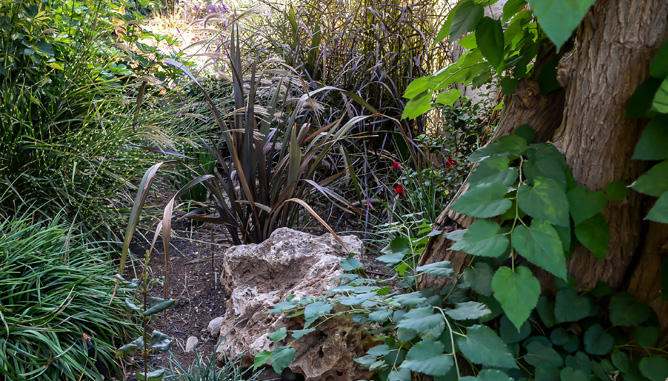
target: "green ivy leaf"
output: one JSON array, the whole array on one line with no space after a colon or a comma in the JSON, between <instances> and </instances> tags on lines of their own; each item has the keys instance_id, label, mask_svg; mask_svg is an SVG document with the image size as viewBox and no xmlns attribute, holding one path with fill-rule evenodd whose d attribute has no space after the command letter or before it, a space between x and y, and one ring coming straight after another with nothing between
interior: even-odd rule
<instances>
[{"instance_id":1,"label":"green ivy leaf","mask_svg":"<svg viewBox=\"0 0 668 381\"><path fill-rule=\"evenodd\" d=\"M570 212L574 222L576 225L592 217L601 212L607 203L607 198L601 191L594 191L590 193L586 187L582 186L578 186L568 191L567 196L568 199Z\"/></svg>"},{"instance_id":2,"label":"green ivy leaf","mask_svg":"<svg viewBox=\"0 0 668 381\"><path fill-rule=\"evenodd\" d=\"M454 250L462 251L469 254L487 257L500 257L506 250L510 241L506 236L499 234L500 227L496 222L480 219L470 226L459 240L449 249Z\"/></svg>"},{"instance_id":3,"label":"green ivy leaf","mask_svg":"<svg viewBox=\"0 0 668 381\"><path fill-rule=\"evenodd\" d=\"M523 167L523 171L530 184L534 183L535 179L539 177L550 178L557 182L562 190L566 192L567 188L568 168L563 156L553 145L544 143L533 144L527 151L527 159Z\"/></svg>"},{"instance_id":4,"label":"green ivy leaf","mask_svg":"<svg viewBox=\"0 0 668 381\"><path fill-rule=\"evenodd\" d=\"M628 370L630 365L630 361L628 355L624 352L619 349L615 349L611 356L611 360L615 367L616 367L621 371L625 373L629 371Z\"/></svg>"},{"instance_id":5,"label":"green ivy leaf","mask_svg":"<svg viewBox=\"0 0 668 381\"><path fill-rule=\"evenodd\" d=\"M560 380L565 381L591 381L589 375L583 371L579 369L574 369L570 367L565 367L567 368L562 369L560 373Z\"/></svg>"},{"instance_id":6,"label":"green ivy leaf","mask_svg":"<svg viewBox=\"0 0 668 381\"><path fill-rule=\"evenodd\" d=\"M590 354L602 356L606 355L612 351L614 347L614 340L613 336L605 332L602 326L598 324L594 324L585 331L584 338L585 351Z\"/></svg>"},{"instance_id":7,"label":"green ivy leaf","mask_svg":"<svg viewBox=\"0 0 668 381\"><path fill-rule=\"evenodd\" d=\"M652 356L641 359L639 367L642 374L646 377L652 381L665 381L668 377L668 361L665 357L659 356Z\"/></svg>"},{"instance_id":8,"label":"green ivy leaf","mask_svg":"<svg viewBox=\"0 0 668 381\"><path fill-rule=\"evenodd\" d=\"M505 21L509 19L516 14L522 10L527 4L527 0L510 0L505 3L503 7L502 20Z\"/></svg>"},{"instance_id":9,"label":"green ivy leaf","mask_svg":"<svg viewBox=\"0 0 668 381\"><path fill-rule=\"evenodd\" d=\"M517 200L519 207L530 216L537 219L549 222L556 225L565 226L569 226L568 203L566 195L556 181L550 178L537 177L534 181L534 186L522 185L518 191Z\"/></svg>"},{"instance_id":10,"label":"green ivy leaf","mask_svg":"<svg viewBox=\"0 0 668 381\"><path fill-rule=\"evenodd\" d=\"M445 349L443 344L439 341L427 340L423 340L411 347L408 352L406 358L402 363L400 369L406 369L432 376L444 376L454 364L452 356L444 353Z\"/></svg>"},{"instance_id":11,"label":"green ivy leaf","mask_svg":"<svg viewBox=\"0 0 668 381\"><path fill-rule=\"evenodd\" d=\"M450 89L450 90L443 92L442 92L437 96L436 101L437 102L441 104L451 106L460 98L462 94L461 90L455 89Z\"/></svg>"},{"instance_id":12,"label":"green ivy leaf","mask_svg":"<svg viewBox=\"0 0 668 381\"><path fill-rule=\"evenodd\" d=\"M545 326L549 328L557 324L557 320L555 316L555 302L552 300L544 296L539 298L537 305L537 311L539 315Z\"/></svg>"},{"instance_id":13,"label":"green ivy leaf","mask_svg":"<svg viewBox=\"0 0 668 381\"><path fill-rule=\"evenodd\" d=\"M389 373L387 380L390 381L411 381L411 373L409 369L405 368L402 369L394 370Z\"/></svg>"},{"instance_id":14,"label":"green ivy leaf","mask_svg":"<svg viewBox=\"0 0 668 381\"><path fill-rule=\"evenodd\" d=\"M422 331L444 325L443 316L439 313L434 312L433 307L422 307L413 309L406 313L401 320L397 323L397 327L401 328L410 329L418 331Z\"/></svg>"},{"instance_id":15,"label":"green ivy leaf","mask_svg":"<svg viewBox=\"0 0 668 381\"><path fill-rule=\"evenodd\" d=\"M580 296L574 289L569 287L561 290L556 294L554 309L554 315L557 322L561 323L578 321L583 319L589 315L592 308L590 300L584 296Z\"/></svg>"},{"instance_id":16,"label":"green ivy leaf","mask_svg":"<svg viewBox=\"0 0 668 381\"><path fill-rule=\"evenodd\" d=\"M477 377L467 376L460 379L460 381L513 381L514 379L499 370L489 369L484 369L479 372Z\"/></svg>"},{"instance_id":17,"label":"green ivy leaf","mask_svg":"<svg viewBox=\"0 0 668 381\"><path fill-rule=\"evenodd\" d=\"M479 164L469 178L469 185L473 187L474 186L498 182L503 184L509 186L516 182L518 177L519 172L517 168L509 168L509 158L506 156L493 156L486 159Z\"/></svg>"},{"instance_id":18,"label":"green ivy leaf","mask_svg":"<svg viewBox=\"0 0 668 381\"><path fill-rule=\"evenodd\" d=\"M548 36L554 42L558 51L570 37L590 7L594 4L595 0L562 0L558 1L548 0L528 0L539 24Z\"/></svg>"},{"instance_id":19,"label":"green ivy leaf","mask_svg":"<svg viewBox=\"0 0 668 381\"><path fill-rule=\"evenodd\" d=\"M574 355L570 355L566 357L565 361L565 365L572 368L576 370L580 370L586 374L590 374L592 369L592 363L588 356L583 352L579 351Z\"/></svg>"},{"instance_id":20,"label":"green ivy leaf","mask_svg":"<svg viewBox=\"0 0 668 381\"><path fill-rule=\"evenodd\" d=\"M412 81L407 87L404 95L402 96L405 98L411 99L423 93L429 89L429 85L428 81L426 77L421 77Z\"/></svg>"},{"instance_id":21,"label":"green ivy leaf","mask_svg":"<svg viewBox=\"0 0 668 381\"><path fill-rule=\"evenodd\" d=\"M473 320L481 318L487 315L491 314L491 310L484 304L479 302L469 301L470 302L458 303L455 304L455 309L446 308L445 313L453 319L456 320Z\"/></svg>"},{"instance_id":22,"label":"green ivy leaf","mask_svg":"<svg viewBox=\"0 0 668 381\"><path fill-rule=\"evenodd\" d=\"M516 227L513 233L513 246L518 252L530 262L538 266L560 278L567 279L566 260L562 243L557 232L549 223L537 220L533 220L529 229L522 225Z\"/></svg>"},{"instance_id":23,"label":"green ivy leaf","mask_svg":"<svg viewBox=\"0 0 668 381\"><path fill-rule=\"evenodd\" d=\"M267 363L271 357L273 351L263 350L254 357L254 361L253 370L257 370L260 367Z\"/></svg>"},{"instance_id":24,"label":"green ivy leaf","mask_svg":"<svg viewBox=\"0 0 668 381\"><path fill-rule=\"evenodd\" d=\"M630 193L630 191L626 184L620 181L613 181L606 185L605 189L608 200L615 201L623 199Z\"/></svg>"},{"instance_id":25,"label":"green ivy leaf","mask_svg":"<svg viewBox=\"0 0 668 381\"><path fill-rule=\"evenodd\" d=\"M380 308L373 311L369 314L369 319L376 322L383 322L387 321L392 314L392 310L390 310L386 308Z\"/></svg>"},{"instance_id":26,"label":"green ivy leaf","mask_svg":"<svg viewBox=\"0 0 668 381\"><path fill-rule=\"evenodd\" d=\"M427 265L419 266L416 268L417 272L420 272L432 275L441 276L446 277L454 275L454 270L450 266L450 261L443 261L441 262L432 263Z\"/></svg>"},{"instance_id":27,"label":"green ivy leaf","mask_svg":"<svg viewBox=\"0 0 668 381\"><path fill-rule=\"evenodd\" d=\"M410 240L407 237L397 236L384 248L380 251L383 255L377 258L379 260L386 263L391 264L395 264L400 263L411 248Z\"/></svg>"},{"instance_id":28,"label":"green ivy leaf","mask_svg":"<svg viewBox=\"0 0 668 381\"><path fill-rule=\"evenodd\" d=\"M528 321L523 324L519 330L515 327L511 321L504 315L501 319L499 329L501 339L507 344L517 343L525 339L530 335L532 330L530 325Z\"/></svg>"},{"instance_id":29,"label":"green ivy leaf","mask_svg":"<svg viewBox=\"0 0 668 381\"><path fill-rule=\"evenodd\" d=\"M283 327L268 335L269 339L273 342L277 342L282 340L286 337L287 337L287 327Z\"/></svg>"},{"instance_id":30,"label":"green ivy leaf","mask_svg":"<svg viewBox=\"0 0 668 381\"><path fill-rule=\"evenodd\" d=\"M527 143L532 143L535 138L535 133L531 127L527 124L523 124L517 127L516 127L514 131L513 130L513 135L521 137L527 141Z\"/></svg>"},{"instance_id":31,"label":"green ivy leaf","mask_svg":"<svg viewBox=\"0 0 668 381\"><path fill-rule=\"evenodd\" d=\"M668 158L668 115L660 114L653 118L645 128L638 143L637 144L634 151L633 159L646 160L660 160Z\"/></svg>"},{"instance_id":32,"label":"green ivy leaf","mask_svg":"<svg viewBox=\"0 0 668 381\"><path fill-rule=\"evenodd\" d=\"M527 267L519 266L514 271L507 267L501 266L496 272L492 280L492 287L494 294L494 298L499 301L508 318L515 326L519 330L524 322L528 319L529 315L536 305L541 291L540 284Z\"/></svg>"},{"instance_id":33,"label":"green ivy leaf","mask_svg":"<svg viewBox=\"0 0 668 381\"><path fill-rule=\"evenodd\" d=\"M650 326L648 327L638 326L634 328L633 337L640 346L645 347L650 347L655 344L659 337L659 330L657 326Z\"/></svg>"},{"instance_id":34,"label":"green ivy leaf","mask_svg":"<svg viewBox=\"0 0 668 381\"><path fill-rule=\"evenodd\" d=\"M329 313L332 309L332 304L324 302L316 302L309 304L305 307L304 311L305 321L305 329L313 322L318 318Z\"/></svg>"},{"instance_id":35,"label":"green ivy leaf","mask_svg":"<svg viewBox=\"0 0 668 381\"><path fill-rule=\"evenodd\" d=\"M496 20L488 17L483 17L476 26L475 32L477 45L483 55L493 67L497 69L499 72L503 70L504 42L503 32L500 20Z\"/></svg>"},{"instance_id":36,"label":"green ivy leaf","mask_svg":"<svg viewBox=\"0 0 668 381\"><path fill-rule=\"evenodd\" d=\"M507 187L500 183L493 183L475 187L470 189L462 195L452 204L451 209L460 213L479 218L487 218L496 216L501 214L508 210L513 203L504 197L507 192Z\"/></svg>"},{"instance_id":37,"label":"green ivy leaf","mask_svg":"<svg viewBox=\"0 0 668 381\"><path fill-rule=\"evenodd\" d=\"M492 268L488 263L480 262L471 267L467 267L464 271L464 282L472 289L479 294L487 296L492 296L492 285L491 287L492 278L494 273Z\"/></svg>"},{"instance_id":38,"label":"green ivy leaf","mask_svg":"<svg viewBox=\"0 0 668 381\"><path fill-rule=\"evenodd\" d=\"M518 367L507 346L491 328L481 325L475 325L467 328L467 335L464 337L458 337L457 342L462 353L471 362L485 366L511 369L517 369Z\"/></svg>"},{"instance_id":39,"label":"green ivy leaf","mask_svg":"<svg viewBox=\"0 0 668 381\"><path fill-rule=\"evenodd\" d=\"M506 135L500 137L494 141L479 149L472 153L468 158L469 161L475 163L480 162L493 155L519 155L523 153L526 148L527 144L526 140L522 137L511 135Z\"/></svg>"},{"instance_id":40,"label":"green ivy leaf","mask_svg":"<svg viewBox=\"0 0 668 381\"><path fill-rule=\"evenodd\" d=\"M638 178L630 187L641 193L656 197L660 197L664 192L668 191L668 160L665 160L655 165L647 172Z\"/></svg>"},{"instance_id":41,"label":"green ivy leaf","mask_svg":"<svg viewBox=\"0 0 668 381\"><path fill-rule=\"evenodd\" d=\"M652 109L661 113L668 113L668 79L665 79L661 84L655 94L652 104Z\"/></svg>"},{"instance_id":42,"label":"green ivy leaf","mask_svg":"<svg viewBox=\"0 0 668 381\"><path fill-rule=\"evenodd\" d=\"M364 267L360 261L353 257L349 257L341 260L341 266L342 270L347 272L354 271L360 269Z\"/></svg>"},{"instance_id":43,"label":"green ivy leaf","mask_svg":"<svg viewBox=\"0 0 668 381\"><path fill-rule=\"evenodd\" d=\"M577 225L575 225L574 230L576 236L580 242L596 256L599 260L603 261L607 253L608 246L610 239L610 235L608 223L601 214L598 214L593 217Z\"/></svg>"},{"instance_id":44,"label":"green ivy leaf","mask_svg":"<svg viewBox=\"0 0 668 381\"><path fill-rule=\"evenodd\" d=\"M314 329L316 328L307 328L309 329L294 330L292 331L292 335L295 340L297 340L306 335L316 330Z\"/></svg>"},{"instance_id":45,"label":"green ivy leaf","mask_svg":"<svg viewBox=\"0 0 668 381\"><path fill-rule=\"evenodd\" d=\"M428 90L429 91L425 91L414 97L406 104L404 110L402 114L401 119L409 118L410 119L414 119L423 114L431 109L432 91Z\"/></svg>"},{"instance_id":46,"label":"green ivy leaf","mask_svg":"<svg viewBox=\"0 0 668 381\"><path fill-rule=\"evenodd\" d=\"M650 73L653 77L658 78L664 78L668 77L668 42L665 42L660 49L653 60L650 66Z\"/></svg>"},{"instance_id":47,"label":"green ivy leaf","mask_svg":"<svg viewBox=\"0 0 668 381\"><path fill-rule=\"evenodd\" d=\"M651 308L646 304L637 301L633 295L625 292L617 292L611 299L609 308L610 314L610 320L614 325L629 326L636 326L648 319L651 313Z\"/></svg>"},{"instance_id":48,"label":"green ivy leaf","mask_svg":"<svg viewBox=\"0 0 668 381\"><path fill-rule=\"evenodd\" d=\"M482 5L476 3L472 0L465 0L460 2L455 12L449 34L452 41L455 41L468 32L473 31L478 23L484 16L484 9Z\"/></svg>"},{"instance_id":49,"label":"green ivy leaf","mask_svg":"<svg viewBox=\"0 0 668 381\"><path fill-rule=\"evenodd\" d=\"M652 208L645 219L657 222L664 223L668 223L668 192L661 195Z\"/></svg>"},{"instance_id":50,"label":"green ivy leaf","mask_svg":"<svg viewBox=\"0 0 668 381\"><path fill-rule=\"evenodd\" d=\"M551 347L547 346L540 342L534 341L526 346L527 352L523 359L528 363L536 367L557 368L563 366L563 361L560 355Z\"/></svg>"},{"instance_id":51,"label":"green ivy leaf","mask_svg":"<svg viewBox=\"0 0 668 381\"><path fill-rule=\"evenodd\" d=\"M296 352L294 348L282 346L277 346L273 351L271 355L272 366L275 371L280 374L287 367L295 360Z\"/></svg>"},{"instance_id":52,"label":"green ivy leaf","mask_svg":"<svg viewBox=\"0 0 668 381\"><path fill-rule=\"evenodd\" d=\"M368 354L372 356L377 357L383 356L389 353L391 348L387 345L383 344L370 348L367 352Z\"/></svg>"}]
</instances>

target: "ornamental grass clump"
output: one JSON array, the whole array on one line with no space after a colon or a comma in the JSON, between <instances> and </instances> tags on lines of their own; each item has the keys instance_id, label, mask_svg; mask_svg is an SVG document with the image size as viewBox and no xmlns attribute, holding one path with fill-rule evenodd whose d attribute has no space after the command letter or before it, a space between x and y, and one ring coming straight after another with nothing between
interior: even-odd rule
<instances>
[{"instance_id":1,"label":"ornamental grass clump","mask_svg":"<svg viewBox=\"0 0 668 381\"><path fill-rule=\"evenodd\" d=\"M113 373L117 368L114 359L115 344L126 336L137 332L136 326L126 316L122 300L117 298L110 304L115 281L110 265L110 253L98 245L89 243L90 235L71 234L71 225L64 224L59 215L51 222L35 222L34 213L25 212L12 217L0 215L0 335L0 378L11 380L66 380L99 379L101 370ZM84 335L90 336L94 350L89 351Z\"/></svg>"}]
</instances>

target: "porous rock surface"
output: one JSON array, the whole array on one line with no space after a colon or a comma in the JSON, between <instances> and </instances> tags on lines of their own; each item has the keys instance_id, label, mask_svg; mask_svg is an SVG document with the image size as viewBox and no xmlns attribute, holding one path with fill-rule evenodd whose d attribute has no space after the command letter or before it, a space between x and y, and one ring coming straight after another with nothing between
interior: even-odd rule
<instances>
[{"instance_id":1,"label":"porous rock surface","mask_svg":"<svg viewBox=\"0 0 668 381\"><path fill-rule=\"evenodd\" d=\"M331 234L316 236L286 228L280 228L273 233L269 239L260 244L252 244L232 247L226 251L223 261L224 265L221 281L230 297L227 303L226 314L221 324L220 336L225 338L219 347L219 360L224 361L222 353L228 358L242 357L243 366L251 366L255 355L263 350L270 350L287 342L272 343L267 336L281 327L286 327L290 330L303 328L303 319L287 319L279 315L263 314L273 309L274 305L285 300L290 295L296 295L296 299L323 296L327 290L338 285L338 281L330 279L341 274L340 261L351 252L359 256L362 250L362 243L356 236L340 236L347 250L343 249ZM373 345L363 330L357 327L346 317L338 317L318 326L315 331L294 342L296 357L290 368L293 372L303 374L306 380L330 381L362 379L370 377L367 370L352 360L364 355L366 350ZM289 334L286 340L293 341Z\"/></svg>"}]
</instances>

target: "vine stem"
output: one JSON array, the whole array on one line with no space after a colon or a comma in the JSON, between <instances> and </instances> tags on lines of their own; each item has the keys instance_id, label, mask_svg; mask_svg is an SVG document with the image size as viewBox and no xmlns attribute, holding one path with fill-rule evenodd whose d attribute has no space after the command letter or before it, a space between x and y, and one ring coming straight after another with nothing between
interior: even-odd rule
<instances>
[{"instance_id":1,"label":"vine stem","mask_svg":"<svg viewBox=\"0 0 668 381\"><path fill-rule=\"evenodd\" d=\"M435 308L440 312L443 317L445 322L448 327L451 342L451 346L454 363L458 377L456 378L460 379L461 377L457 359L454 340L453 331L451 326L442 308L438 307L433 307Z\"/></svg>"}]
</instances>

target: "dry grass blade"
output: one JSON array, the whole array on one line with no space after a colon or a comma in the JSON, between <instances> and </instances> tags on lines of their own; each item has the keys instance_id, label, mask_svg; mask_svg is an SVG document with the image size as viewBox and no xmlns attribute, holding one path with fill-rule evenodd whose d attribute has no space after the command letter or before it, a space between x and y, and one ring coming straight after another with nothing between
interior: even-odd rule
<instances>
[{"instance_id":1,"label":"dry grass blade","mask_svg":"<svg viewBox=\"0 0 668 381\"><path fill-rule=\"evenodd\" d=\"M334 231L306 202L300 199L296 198L292 198L285 201L288 202L293 202L298 204L305 208L316 220L328 230L344 249L347 252L349 252L348 248L345 245L338 235Z\"/></svg>"}]
</instances>

